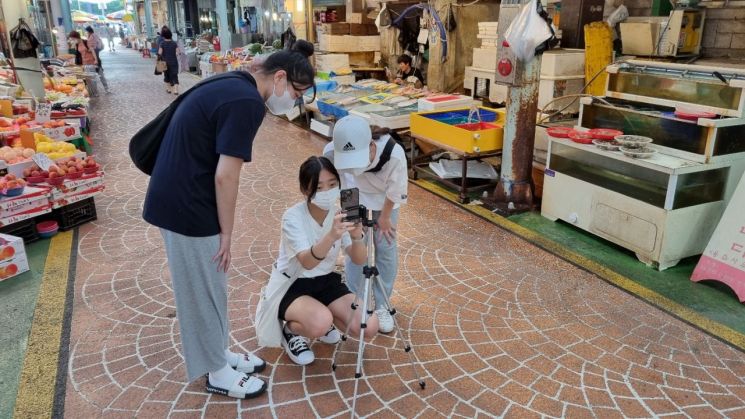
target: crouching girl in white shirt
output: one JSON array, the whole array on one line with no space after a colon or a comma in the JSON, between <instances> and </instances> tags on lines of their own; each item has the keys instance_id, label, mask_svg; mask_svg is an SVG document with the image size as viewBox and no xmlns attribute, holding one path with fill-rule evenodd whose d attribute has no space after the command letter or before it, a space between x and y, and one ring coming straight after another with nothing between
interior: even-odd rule
<instances>
[{"instance_id":1,"label":"crouching girl in white shirt","mask_svg":"<svg viewBox=\"0 0 745 419\"><path fill-rule=\"evenodd\" d=\"M293 361L301 365L307 365L314 361L314 355L308 344L310 339L317 338L325 343L334 344L340 340L340 333L334 325L342 330L346 330L355 297L334 270L339 251L344 250L347 256L358 264L364 264L367 254L362 225L343 221L344 215L336 206L340 191L340 177L330 160L324 157L310 157L301 165L299 176L300 189L305 199L288 209L283 216L279 255L267 287L263 290L256 317L257 337L261 346L282 346ZM371 339L378 331L378 318L374 315L368 319L364 337ZM359 336L362 309L360 304L349 328L351 336Z\"/></svg>"}]
</instances>

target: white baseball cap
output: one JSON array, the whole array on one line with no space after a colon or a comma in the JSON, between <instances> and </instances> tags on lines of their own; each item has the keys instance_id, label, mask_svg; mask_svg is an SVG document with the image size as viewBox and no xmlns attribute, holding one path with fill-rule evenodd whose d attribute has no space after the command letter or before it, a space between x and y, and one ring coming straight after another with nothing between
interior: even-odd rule
<instances>
[{"instance_id":1,"label":"white baseball cap","mask_svg":"<svg viewBox=\"0 0 745 419\"><path fill-rule=\"evenodd\" d=\"M338 169L354 169L367 167L370 163L370 157L369 153L372 136L371 129L368 123L364 118L357 116L349 115L338 120L335 125L333 132L334 154L334 166Z\"/></svg>"}]
</instances>

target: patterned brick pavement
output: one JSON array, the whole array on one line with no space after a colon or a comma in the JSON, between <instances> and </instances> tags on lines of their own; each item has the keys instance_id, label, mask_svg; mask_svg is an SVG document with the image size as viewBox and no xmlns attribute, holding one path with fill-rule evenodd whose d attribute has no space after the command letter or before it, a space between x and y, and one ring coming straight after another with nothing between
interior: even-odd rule
<instances>
[{"instance_id":1,"label":"patterned brick pavement","mask_svg":"<svg viewBox=\"0 0 745 419\"><path fill-rule=\"evenodd\" d=\"M598 417L745 417L745 355L581 270L413 186L409 205L402 211L400 228L401 268L394 298L402 330L411 334L416 356L421 360L428 388L420 391L397 339L380 335L368 348L357 408L360 414L372 417ZM262 375L271 384L267 393L256 400L239 401L203 393L204 380L185 384L175 310L160 234L139 217L147 179L130 165L126 151L129 136L171 100L152 71L153 63L127 51L102 57L115 93L94 101L94 146L107 171L107 190L97 201L99 221L81 227L65 412L67 417L246 417L347 417L354 384L351 348L345 353L335 374L330 371L332 347L315 344L317 362L306 368L296 366L279 350L258 350L271 366ZM295 178L300 161L321 149L324 141L269 116L254 143L254 162L246 166L242 175L230 284L231 345L234 350L257 350L252 320L260 291L277 251L280 216L286 207L299 199ZM184 75L185 84L195 81Z\"/></svg>"}]
</instances>

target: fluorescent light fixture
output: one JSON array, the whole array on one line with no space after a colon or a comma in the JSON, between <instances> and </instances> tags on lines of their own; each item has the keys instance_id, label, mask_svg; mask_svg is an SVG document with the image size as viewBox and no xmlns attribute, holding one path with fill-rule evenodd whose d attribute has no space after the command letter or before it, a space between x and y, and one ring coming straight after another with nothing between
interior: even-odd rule
<instances>
[{"instance_id":1,"label":"fluorescent light fixture","mask_svg":"<svg viewBox=\"0 0 745 419\"><path fill-rule=\"evenodd\" d=\"M304 10L304 5L305 1L303 0L296 0L296 10L299 12L303 12Z\"/></svg>"}]
</instances>

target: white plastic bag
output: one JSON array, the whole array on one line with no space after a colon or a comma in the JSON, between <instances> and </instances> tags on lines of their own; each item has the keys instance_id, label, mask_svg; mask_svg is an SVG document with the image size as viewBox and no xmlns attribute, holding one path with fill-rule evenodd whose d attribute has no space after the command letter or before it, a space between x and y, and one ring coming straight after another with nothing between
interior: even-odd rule
<instances>
[{"instance_id":1,"label":"white plastic bag","mask_svg":"<svg viewBox=\"0 0 745 419\"><path fill-rule=\"evenodd\" d=\"M505 33L505 39L508 43L510 48L518 59L527 63L534 58L536 48L543 43L552 37L552 32L547 22L538 14L537 7L537 0L532 0L524 5Z\"/></svg>"}]
</instances>

